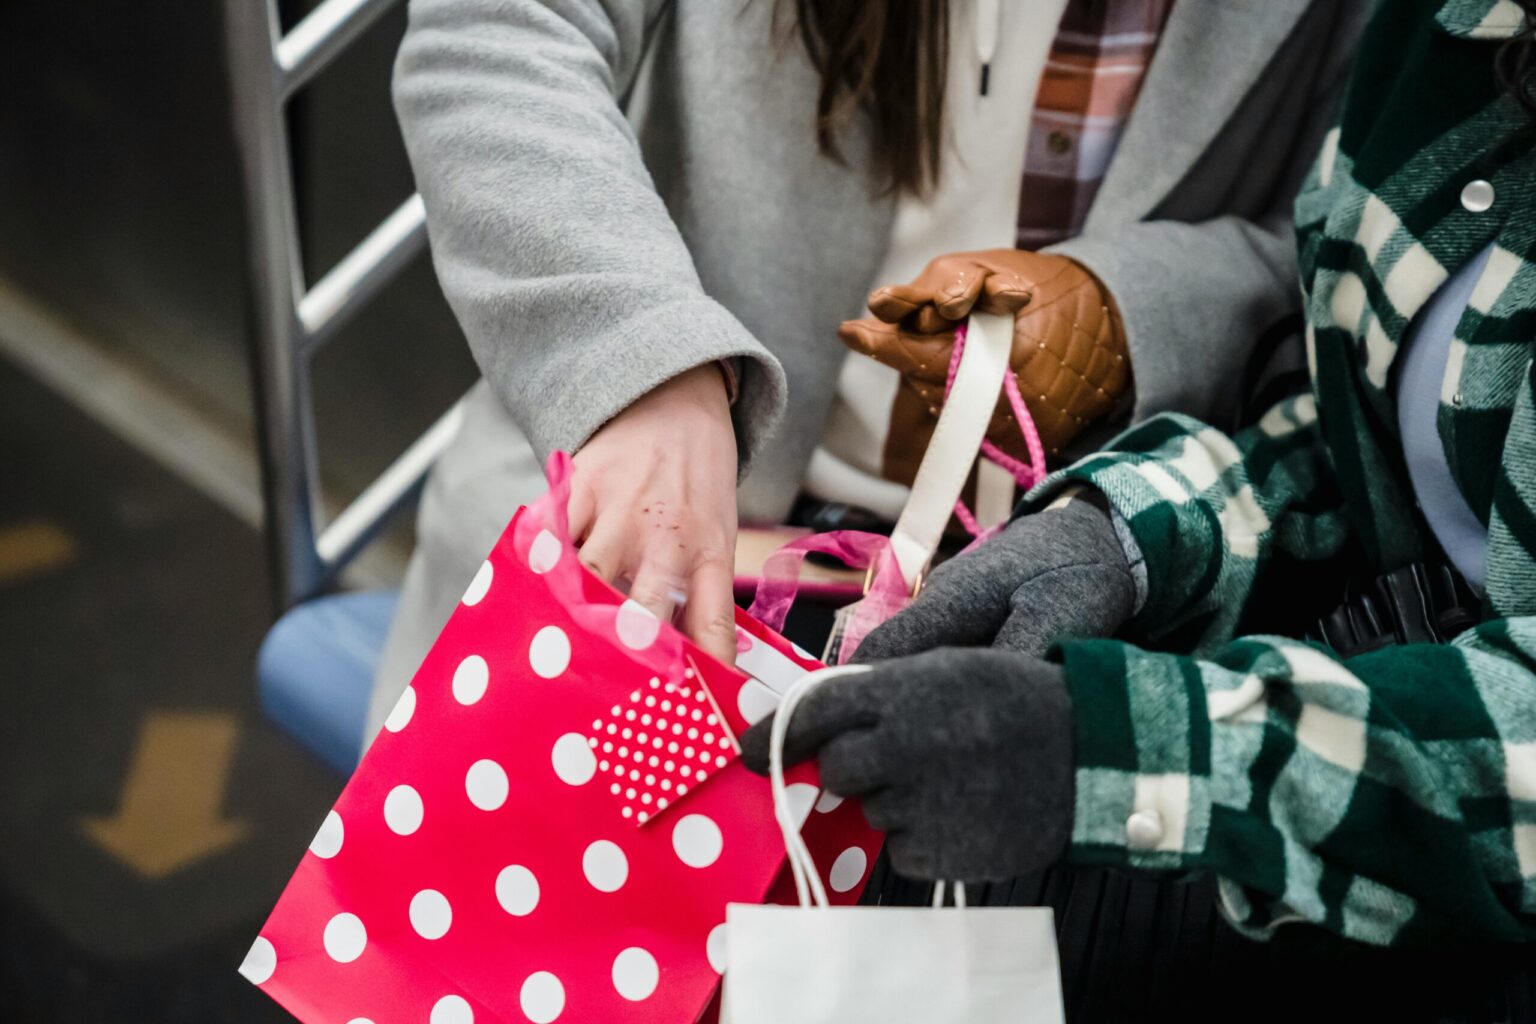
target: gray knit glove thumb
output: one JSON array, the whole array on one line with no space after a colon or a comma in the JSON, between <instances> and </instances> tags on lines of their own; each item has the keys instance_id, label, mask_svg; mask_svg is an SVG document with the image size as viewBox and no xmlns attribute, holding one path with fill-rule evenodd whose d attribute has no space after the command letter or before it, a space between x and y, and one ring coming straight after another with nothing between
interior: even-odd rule
<instances>
[{"instance_id":1,"label":"gray knit glove thumb","mask_svg":"<svg viewBox=\"0 0 1536 1024\"><path fill-rule=\"evenodd\" d=\"M909 878L973 882L1008 879L1052 865L1065 852L1072 828L1074 796L1071 705L1060 667L1029 656L991 649L947 648L873 666L871 671L832 679L805 697L788 727L785 750L786 765L817 756L823 785L835 794L859 799L870 825L887 833L886 844L895 871ZM750 769L766 775L771 716L742 736L743 759Z\"/></svg>"},{"instance_id":2,"label":"gray knit glove thumb","mask_svg":"<svg viewBox=\"0 0 1536 1024\"><path fill-rule=\"evenodd\" d=\"M855 661L870 662L911 654L942 646L992 646L1042 656L1060 638L1111 636L1134 612L1136 589L1127 558L1106 511L1090 500L1078 499L1061 506L1018 518L994 538L936 568L915 600L901 613L871 632L859 647Z\"/></svg>"}]
</instances>

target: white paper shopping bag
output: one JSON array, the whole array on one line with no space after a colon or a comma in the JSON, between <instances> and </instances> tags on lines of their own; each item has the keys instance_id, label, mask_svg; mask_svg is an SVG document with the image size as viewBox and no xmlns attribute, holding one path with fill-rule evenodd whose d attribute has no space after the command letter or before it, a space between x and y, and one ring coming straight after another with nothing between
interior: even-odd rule
<instances>
[{"instance_id":1,"label":"white paper shopping bag","mask_svg":"<svg viewBox=\"0 0 1536 1024\"><path fill-rule=\"evenodd\" d=\"M837 676L868 670L866 666L847 666L814 672L789 688L773 725L770 754L775 814L783 834L801 905L797 907L733 904L728 907L722 1024L993 1024L1060 1024L1064 1018L1052 912L1047 908L965 908L962 887L956 887L956 908L829 907L820 876L799 833L783 779L782 747L788 723L800 699L816 686Z\"/></svg>"}]
</instances>

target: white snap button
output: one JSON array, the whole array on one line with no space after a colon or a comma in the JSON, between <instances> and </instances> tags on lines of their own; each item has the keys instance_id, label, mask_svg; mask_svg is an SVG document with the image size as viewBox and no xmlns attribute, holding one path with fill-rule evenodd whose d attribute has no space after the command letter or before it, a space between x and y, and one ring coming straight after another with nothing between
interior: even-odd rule
<instances>
[{"instance_id":1,"label":"white snap button","mask_svg":"<svg viewBox=\"0 0 1536 1024\"><path fill-rule=\"evenodd\" d=\"M1495 201L1495 190L1489 181L1481 179L1470 181L1463 189L1461 195L1461 201L1465 210L1474 213L1481 213L1490 209Z\"/></svg>"},{"instance_id":2,"label":"white snap button","mask_svg":"<svg viewBox=\"0 0 1536 1024\"><path fill-rule=\"evenodd\" d=\"M1165 831L1161 814L1155 810L1142 810L1131 813L1126 822L1126 836L1132 848L1144 850L1154 848L1163 840Z\"/></svg>"}]
</instances>

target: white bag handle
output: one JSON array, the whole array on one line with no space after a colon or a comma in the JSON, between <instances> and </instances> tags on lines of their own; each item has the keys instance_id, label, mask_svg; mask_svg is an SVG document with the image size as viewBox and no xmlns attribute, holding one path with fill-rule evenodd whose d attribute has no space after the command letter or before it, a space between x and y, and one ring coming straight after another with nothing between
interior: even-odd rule
<instances>
[{"instance_id":1,"label":"white bag handle","mask_svg":"<svg viewBox=\"0 0 1536 1024\"><path fill-rule=\"evenodd\" d=\"M931 440L913 482L910 495L891 537L894 554L909 590L914 589L936 551L980 449L1010 365L1014 322L1011 316L974 313L970 316L964 350Z\"/></svg>"},{"instance_id":2,"label":"white bag handle","mask_svg":"<svg viewBox=\"0 0 1536 1024\"><path fill-rule=\"evenodd\" d=\"M955 907L964 910L967 906L966 890L963 882L953 882L954 890ZM936 908L943 908L946 890L946 882L941 880L936 882L932 904Z\"/></svg>"},{"instance_id":3,"label":"white bag handle","mask_svg":"<svg viewBox=\"0 0 1536 1024\"><path fill-rule=\"evenodd\" d=\"M769 767L775 817L782 833L801 908L830 906L825 888L789 802L784 778L783 749L790 721L800 701L818 686L837 678L871 671L870 665L844 665L825 668L808 673L793 683L785 692L774 716L770 732ZM963 883L954 882L956 907L965 908L966 900ZM946 884L940 881L935 890L934 907L942 907Z\"/></svg>"}]
</instances>

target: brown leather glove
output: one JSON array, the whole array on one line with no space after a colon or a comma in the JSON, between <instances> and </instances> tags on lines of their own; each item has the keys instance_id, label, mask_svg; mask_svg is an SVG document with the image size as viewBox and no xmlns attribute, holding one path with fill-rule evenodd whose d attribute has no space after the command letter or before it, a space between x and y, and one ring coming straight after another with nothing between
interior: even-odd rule
<instances>
[{"instance_id":1,"label":"brown leather glove","mask_svg":"<svg viewBox=\"0 0 1536 1024\"><path fill-rule=\"evenodd\" d=\"M975 310L1016 318L1011 364L1048 456L1057 454L1088 425L1112 413L1130 393L1131 369L1124 328L1111 295L1085 268L1063 256L1010 248L948 255L934 260L911 284L880 287L870 295L869 306L876 317L845 322L838 335L845 345L899 371L903 381L893 408L883 467L886 478L910 484L931 438L943 400L956 323ZM1015 458L1027 458L1027 450L1006 399L1001 395L987 437Z\"/></svg>"}]
</instances>

